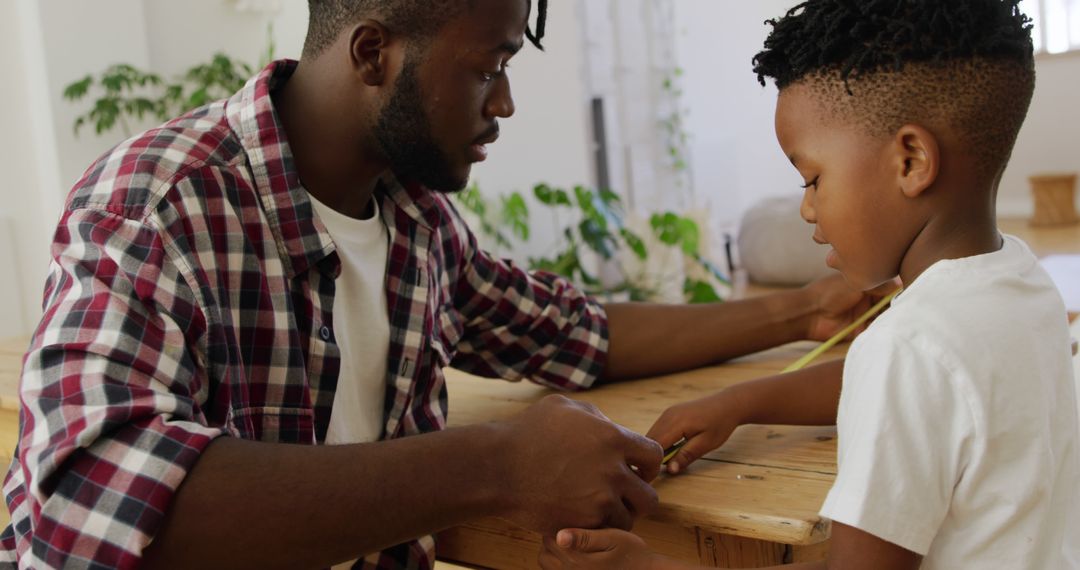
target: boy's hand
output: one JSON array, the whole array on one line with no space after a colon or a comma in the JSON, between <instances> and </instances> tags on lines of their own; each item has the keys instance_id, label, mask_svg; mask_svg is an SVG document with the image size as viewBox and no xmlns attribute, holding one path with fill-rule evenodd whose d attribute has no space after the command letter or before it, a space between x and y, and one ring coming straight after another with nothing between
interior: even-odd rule
<instances>
[{"instance_id":1,"label":"boy's hand","mask_svg":"<svg viewBox=\"0 0 1080 570\"><path fill-rule=\"evenodd\" d=\"M660 570L662 558L650 551L644 541L635 535L625 531L614 529L565 529L558 532L555 539L545 536L543 548L539 557L539 565L545 570L562 570L579 568L625 570Z\"/></svg>"},{"instance_id":2,"label":"boy's hand","mask_svg":"<svg viewBox=\"0 0 1080 570\"><path fill-rule=\"evenodd\" d=\"M666 466L669 473L675 474L683 470L698 458L722 445L742 422L743 411L732 390L724 390L703 398L675 405L665 410L649 431L647 437L656 441L665 449L684 437L687 441Z\"/></svg>"}]
</instances>

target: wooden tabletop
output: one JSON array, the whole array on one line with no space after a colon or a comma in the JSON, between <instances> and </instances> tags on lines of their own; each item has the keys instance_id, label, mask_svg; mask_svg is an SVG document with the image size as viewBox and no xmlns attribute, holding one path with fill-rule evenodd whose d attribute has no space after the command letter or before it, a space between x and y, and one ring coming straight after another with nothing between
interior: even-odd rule
<instances>
[{"instance_id":1,"label":"wooden tabletop","mask_svg":"<svg viewBox=\"0 0 1080 570\"><path fill-rule=\"evenodd\" d=\"M660 498L659 510L650 517L655 521L731 535L793 545L813 545L828 538L828 525L817 513L836 475L836 432L834 427L742 426L724 446L692 465L688 472L677 476L661 475L654 483ZM796 343L719 366L673 375L601 387L570 397L597 405L611 420L644 434L664 410L674 404L709 394L726 386L775 373L813 347L813 343ZM510 383L479 378L448 369L450 426L458 426L510 417L552 391L529 383ZM840 347L823 356L821 361L841 356L846 347Z\"/></svg>"}]
</instances>

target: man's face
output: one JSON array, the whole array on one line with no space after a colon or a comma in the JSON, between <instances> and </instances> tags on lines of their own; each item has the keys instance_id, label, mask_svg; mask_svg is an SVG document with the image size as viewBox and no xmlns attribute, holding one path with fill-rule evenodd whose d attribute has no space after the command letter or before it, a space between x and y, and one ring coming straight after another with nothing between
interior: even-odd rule
<instances>
[{"instance_id":1,"label":"man's face","mask_svg":"<svg viewBox=\"0 0 1080 570\"><path fill-rule=\"evenodd\" d=\"M818 102L820 96L805 84L795 84L783 90L778 101L776 115L776 133L781 146L806 183L801 213L805 220L816 225L814 241L833 246L825 261L829 266L842 272L854 287L870 289L895 277L910 243L902 212L906 206L892 167L891 147L889 138L871 136L862 128L837 119Z\"/></svg>"},{"instance_id":2,"label":"man's face","mask_svg":"<svg viewBox=\"0 0 1080 570\"><path fill-rule=\"evenodd\" d=\"M487 146L499 136L498 118L509 118L515 112L505 65L523 44L529 6L525 0L476 0L473 6L445 25L422 47L408 54L403 69L395 81L393 93L378 117L375 135L397 176L419 182L432 190L451 193L467 186L472 164L487 159Z\"/></svg>"}]
</instances>

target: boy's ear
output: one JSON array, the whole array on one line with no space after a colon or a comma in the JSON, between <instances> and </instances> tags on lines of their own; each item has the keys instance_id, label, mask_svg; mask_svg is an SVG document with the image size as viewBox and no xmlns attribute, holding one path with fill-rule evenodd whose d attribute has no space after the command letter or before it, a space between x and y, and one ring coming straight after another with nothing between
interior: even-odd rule
<instances>
[{"instance_id":1,"label":"boy's ear","mask_svg":"<svg viewBox=\"0 0 1080 570\"><path fill-rule=\"evenodd\" d=\"M940 150L937 139L929 130L918 125L908 124L899 128L894 138L897 174L901 191L909 198L917 197L935 182L940 169Z\"/></svg>"},{"instance_id":2,"label":"boy's ear","mask_svg":"<svg viewBox=\"0 0 1080 570\"><path fill-rule=\"evenodd\" d=\"M391 50L392 38L388 29L379 20L365 19L354 26L349 35L349 50L350 62L353 70L366 85L373 86L383 85L389 76L388 70L391 60Z\"/></svg>"}]
</instances>

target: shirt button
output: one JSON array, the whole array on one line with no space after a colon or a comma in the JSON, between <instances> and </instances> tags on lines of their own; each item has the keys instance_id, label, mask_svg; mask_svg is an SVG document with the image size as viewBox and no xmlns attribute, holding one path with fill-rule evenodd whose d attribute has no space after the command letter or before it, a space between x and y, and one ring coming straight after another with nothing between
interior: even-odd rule
<instances>
[{"instance_id":1,"label":"shirt button","mask_svg":"<svg viewBox=\"0 0 1080 570\"><path fill-rule=\"evenodd\" d=\"M319 332L321 337L325 341L329 341L331 336L331 331L329 327L325 325L321 327Z\"/></svg>"}]
</instances>

